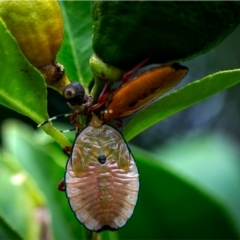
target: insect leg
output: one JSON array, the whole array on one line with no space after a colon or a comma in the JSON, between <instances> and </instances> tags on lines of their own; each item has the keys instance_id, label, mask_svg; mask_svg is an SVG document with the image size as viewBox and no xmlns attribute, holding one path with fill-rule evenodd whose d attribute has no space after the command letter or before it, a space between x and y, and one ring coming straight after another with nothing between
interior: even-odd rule
<instances>
[{"instance_id":1,"label":"insect leg","mask_svg":"<svg viewBox=\"0 0 240 240\"><path fill-rule=\"evenodd\" d=\"M67 155L69 158L70 156L70 155L72 148L71 146L67 146L62 148L63 153ZM58 185L58 190L61 191L65 191L66 187L65 189L65 183L63 178Z\"/></svg>"},{"instance_id":2,"label":"insect leg","mask_svg":"<svg viewBox=\"0 0 240 240\"><path fill-rule=\"evenodd\" d=\"M109 88L110 82L108 78L107 78L103 72L101 72L101 75L102 77L105 81L106 82L103 89L102 90L98 98L98 101L99 103L102 102L101 100L103 96L107 91Z\"/></svg>"},{"instance_id":3,"label":"insect leg","mask_svg":"<svg viewBox=\"0 0 240 240\"><path fill-rule=\"evenodd\" d=\"M136 66L132 69L126 73L124 75L122 79L122 83L123 83L127 82L130 76L140 68L144 66L150 59L152 57L152 53L150 53L147 57Z\"/></svg>"},{"instance_id":4,"label":"insect leg","mask_svg":"<svg viewBox=\"0 0 240 240\"><path fill-rule=\"evenodd\" d=\"M96 110L106 103L108 98L116 89L113 89L109 91L108 92L101 96L101 99L99 96L98 101L98 103L97 103L92 106L88 108L88 112L89 110L90 112Z\"/></svg>"},{"instance_id":5,"label":"insect leg","mask_svg":"<svg viewBox=\"0 0 240 240\"><path fill-rule=\"evenodd\" d=\"M66 190L65 185L64 179L63 179L59 182L58 186L58 190L64 192Z\"/></svg>"},{"instance_id":6,"label":"insect leg","mask_svg":"<svg viewBox=\"0 0 240 240\"><path fill-rule=\"evenodd\" d=\"M116 128L120 128L124 126L123 120L120 118L116 118L118 119L114 119L117 121L115 125L114 123L114 127Z\"/></svg>"},{"instance_id":7,"label":"insect leg","mask_svg":"<svg viewBox=\"0 0 240 240\"><path fill-rule=\"evenodd\" d=\"M103 72L101 72L102 77L105 81L105 84L98 98L98 103L97 103L92 106L88 108L88 111L92 112L92 111L96 110L101 107L101 106L107 102L107 100L109 97L116 89L113 89L109 91L108 90L111 83L111 81L107 78Z\"/></svg>"},{"instance_id":8,"label":"insect leg","mask_svg":"<svg viewBox=\"0 0 240 240\"><path fill-rule=\"evenodd\" d=\"M71 146L66 146L62 148L63 153L69 157L70 157L71 152L72 148Z\"/></svg>"}]
</instances>

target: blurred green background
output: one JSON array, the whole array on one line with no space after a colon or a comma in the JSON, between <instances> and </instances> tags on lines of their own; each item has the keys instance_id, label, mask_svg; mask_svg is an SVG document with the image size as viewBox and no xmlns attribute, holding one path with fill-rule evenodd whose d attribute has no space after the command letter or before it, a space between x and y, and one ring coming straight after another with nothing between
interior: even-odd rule
<instances>
[{"instance_id":1,"label":"blurred green background","mask_svg":"<svg viewBox=\"0 0 240 240\"><path fill-rule=\"evenodd\" d=\"M140 186L139 199L133 216L121 230L111 233L105 232L102 237L106 239L240 239L240 153L239 149L240 135L239 121L240 117L240 86L235 86L177 114L161 122L142 133L130 141L130 147L135 157L140 174ZM70 239L82 239L83 226L77 221L71 211L64 193L57 191L57 185L64 175L64 169L67 159L57 144L40 129L36 131L36 123L27 118L0 105L1 145L0 166L0 239ZM240 68L240 53L239 49L240 27L238 28L218 46L209 52L183 64L189 68L189 73L175 90L188 83L218 71ZM61 95L49 88L48 93L48 110L50 116L66 113L70 110ZM55 124L60 129L69 129L68 119L64 119ZM65 135L73 141L75 133L69 133Z\"/></svg>"}]
</instances>

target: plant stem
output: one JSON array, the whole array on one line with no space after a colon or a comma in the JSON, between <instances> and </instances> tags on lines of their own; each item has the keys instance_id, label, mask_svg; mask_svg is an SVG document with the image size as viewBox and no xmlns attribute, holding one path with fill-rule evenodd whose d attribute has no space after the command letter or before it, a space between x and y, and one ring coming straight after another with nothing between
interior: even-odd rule
<instances>
[{"instance_id":1,"label":"plant stem","mask_svg":"<svg viewBox=\"0 0 240 240\"><path fill-rule=\"evenodd\" d=\"M66 146L70 146L72 145L68 139L58 130L51 124L53 123L48 123L42 127L44 131L54 139L62 148Z\"/></svg>"}]
</instances>

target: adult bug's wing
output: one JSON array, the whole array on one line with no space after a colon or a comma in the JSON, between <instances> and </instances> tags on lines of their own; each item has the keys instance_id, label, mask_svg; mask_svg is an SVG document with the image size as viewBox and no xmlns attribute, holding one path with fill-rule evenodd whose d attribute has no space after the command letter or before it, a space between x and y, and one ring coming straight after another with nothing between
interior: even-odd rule
<instances>
[{"instance_id":1,"label":"adult bug's wing","mask_svg":"<svg viewBox=\"0 0 240 240\"><path fill-rule=\"evenodd\" d=\"M180 82L187 73L188 69L185 67L175 63L176 64L163 65L158 67L152 68L144 72L132 79L128 82L124 84L116 91L108 105L104 113L105 122L115 118L119 118L128 116L132 114L138 110L144 107L152 101L172 89L176 85Z\"/></svg>"}]
</instances>

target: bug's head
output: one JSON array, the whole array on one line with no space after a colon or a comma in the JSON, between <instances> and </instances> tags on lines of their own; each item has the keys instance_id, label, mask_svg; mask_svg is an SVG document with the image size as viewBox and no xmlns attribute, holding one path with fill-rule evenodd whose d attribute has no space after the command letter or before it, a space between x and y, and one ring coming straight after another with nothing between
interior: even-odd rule
<instances>
[{"instance_id":1,"label":"bug's head","mask_svg":"<svg viewBox=\"0 0 240 240\"><path fill-rule=\"evenodd\" d=\"M66 86L63 90L63 95L67 102L70 106L70 107L79 106L87 102L87 96L85 95L85 91L83 87L80 83L76 82L75 82Z\"/></svg>"}]
</instances>

